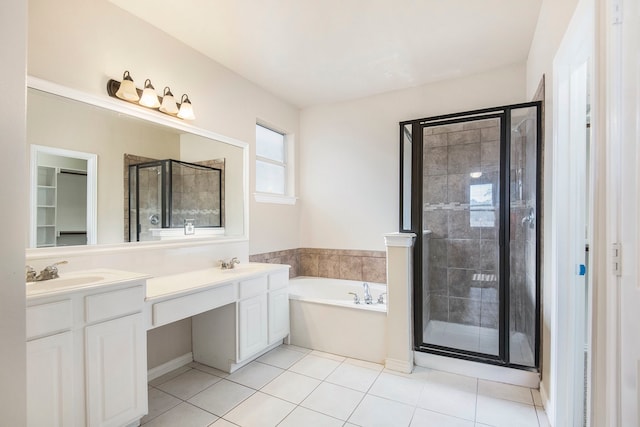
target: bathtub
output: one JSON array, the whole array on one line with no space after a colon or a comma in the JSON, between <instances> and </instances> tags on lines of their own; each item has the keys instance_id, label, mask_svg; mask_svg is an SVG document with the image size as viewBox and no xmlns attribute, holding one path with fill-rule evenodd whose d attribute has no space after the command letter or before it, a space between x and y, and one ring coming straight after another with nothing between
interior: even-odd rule
<instances>
[{"instance_id":1,"label":"bathtub","mask_svg":"<svg viewBox=\"0 0 640 427\"><path fill-rule=\"evenodd\" d=\"M384 304L377 304L378 296L388 290L385 284L369 283L374 304L364 304L363 282L357 281L312 277L298 277L290 280L289 289L290 311L290 343L294 345L376 363L383 363L386 356L385 338L386 328L386 294ZM356 292L361 300L361 304L354 304L353 297L349 292Z\"/></svg>"}]
</instances>

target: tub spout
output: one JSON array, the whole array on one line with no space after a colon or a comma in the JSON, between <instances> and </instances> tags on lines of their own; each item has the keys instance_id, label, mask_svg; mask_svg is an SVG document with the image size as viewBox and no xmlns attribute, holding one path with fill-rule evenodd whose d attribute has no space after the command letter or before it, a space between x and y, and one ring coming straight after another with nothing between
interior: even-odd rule
<instances>
[{"instance_id":1,"label":"tub spout","mask_svg":"<svg viewBox=\"0 0 640 427\"><path fill-rule=\"evenodd\" d=\"M348 293L354 296L353 300L354 304L360 304L360 300L358 294L354 292L350 292Z\"/></svg>"},{"instance_id":2,"label":"tub spout","mask_svg":"<svg viewBox=\"0 0 640 427\"><path fill-rule=\"evenodd\" d=\"M370 292L369 284L366 282L363 283L364 291L364 300L366 304L372 304L373 300L372 296Z\"/></svg>"}]
</instances>

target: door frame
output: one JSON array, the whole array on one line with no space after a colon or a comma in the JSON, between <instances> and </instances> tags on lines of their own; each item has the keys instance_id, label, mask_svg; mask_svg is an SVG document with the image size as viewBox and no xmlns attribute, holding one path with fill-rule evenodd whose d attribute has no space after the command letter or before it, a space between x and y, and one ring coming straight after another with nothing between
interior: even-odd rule
<instances>
[{"instance_id":1,"label":"door frame","mask_svg":"<svg viewBox=\"0 0 640 427\"><path fill-rule=\"evenodd\" d=\"M588 262L576 248L584 245L584 233L570 228L576 208L568 201L572 196L572 172L581 167L587 167L583 182L576 187L589 194L588 215L585 225L589 243L593 242L594 218L594 175L596 157L594 153L595 139L600 126L598 114L592 114L591 123L592 138L588 155L589 163L581 156L575 157L575 152L568 143L576 138L571 134L576 132L572 117L572 75L586 63L592 113L598 105L598 94L595 90L596 73L595 40L595 4L593 0L580 0L553 62L553 89L554 93L553 130L553 140L551 146L551 166L552 196L550 226L550 268L545 278L550 295L550 357L549 372L550 384L542 386L548 394L549 400L546 405L547 414L552 425L577 425L575 401L583 396L584 390L571 373L575 368L576 351L582 344L582 335L577 334L576 328L582 326L575 320L575 312L582 301L576 301L576 297L582 297L582 290L576 287L583 284L576 276L575 268L580 264L594 266L593 253L590 246ZM586 413L589 426L591 410L593 305L593 273L588 273L586 283L586 297L587 359L586 380L587 384ZM585 163L576 165L576 161ZM577 96L587 96L583 93Z\"/></svg>"},{"instance_id":2,"label":"door frame","mask_svg":"<svg viewBox=\"0 0 640 427\"><path fill-rule=\"evenodd\" d=\"M543 206L541 194L542 146L542 100L442 115L400 122L400 178L399 229L403 232L411 232L417 235L413 251L414 260L421 260L424 235L423 230L423 129L428 124L435 126L453 124L485 119L500 118L500 183L499 196L500 204L497 216L500 227L499 270L500 282L499 324L508 326L509 276L510 182L511 112L518 109L536 107L536 134L537 138L536 157L536 200L535 223L540 225ZM420 352L529 371L538 373L540 366L541 322L541 276L540 272L542 227L536 227L536 271L535 332L534 367L509 363L509 334L500 332L499 355L495 356L434 345L423 345L422 328L423 321L422 304L423 299L422 286L413 286L413 300L421 303L413 303L414 350ZM413 270L413 283L422 283L422 262L415 262ZM411 200L404 200L407 195L405 171L411 169ZM404 134L406 125L411 127L410 137ZM405 148L412 150L410 158L406 155ZM410 221L407 221L407 211L410 211Z\"/></svg>"}]
</instances>

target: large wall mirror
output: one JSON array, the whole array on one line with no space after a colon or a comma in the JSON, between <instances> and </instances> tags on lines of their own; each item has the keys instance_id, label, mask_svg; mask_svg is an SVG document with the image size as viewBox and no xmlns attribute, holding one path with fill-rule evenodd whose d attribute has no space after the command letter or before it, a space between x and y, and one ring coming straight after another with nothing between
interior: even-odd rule
<instances>
[{"instance_id":1,"label":"large wall mirror","mask_svg":"<svg viewBox=\"0 0 640 427\"><path fill-rule=\"evenodd\" d=\"M27 155L29 159L31 203L31 225L27 243L28 248L93 244L116 244L130 242L129 217L130 212L129 178L131 159L171 160L191 164L211 164L218 170L222 170L222 178L217 178L218 188L210 191L222 206L216 213L224 216L218 222L219 228L215 233L205 232L196 219L195 229L185 234L182 229L166 234L168 239L188 239L196 237L215 239L226 238L242 238L246 236L246 143L202 130L149 112L137 112L134 107L108 99L104 100L70 90L36 79L30 78L27 96ZM199 218L193 206L194 213L190 217ZM196 178L202 188L202 179ZM73 205L68 201L73 195Z\"/></svg>"}]
</instances>

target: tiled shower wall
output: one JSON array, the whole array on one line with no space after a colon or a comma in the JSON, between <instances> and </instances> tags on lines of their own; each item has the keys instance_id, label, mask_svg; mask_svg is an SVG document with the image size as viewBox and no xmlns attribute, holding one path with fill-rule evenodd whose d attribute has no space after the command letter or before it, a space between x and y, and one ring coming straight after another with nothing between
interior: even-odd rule
<instances>
[{"instance_id":1,"label":"tiled shower wall","mask_svg":"<svg viewBox=\"0 0 640 427\"><path fill-rule=\"evenodd\" d=\"M225 158L195 162L195 164L211 167L220 170L220 187L217 186L217 179L214 183L209 179L201 179L198 175L212 172L184 167L177 167L174 171L173 196L176 202L174 205L182 208L174 210L174 214L172 227L182 227L184 218L194 219L196 226L212 225L220 222L220 226L224 227L225 209ZM148 221L149 213L160 213L159 204L159 188L156 181L153 188L149 187L148 177L138 182L139 189L145 188L140 197L142 228L146 230L152 226ZM130 241L129 222L129 166L159 160L130 154L124 154L124 242ZM220 198L221 205L214 209L200 209L201 206L213 206ZM152 207L153 212L149 211Z\"/></svg>"},{"instance_id":2,"label":"tiled shower wall","mask_svg":"<svg viewBox=\"0 0 640 427\"><path fill-rule=\"evenodd\" d=\"M477 184L492 184L493 206L498 206L499 186L500 134L499 123L497 118L442 126L425 128L423 138L423 175L424 227L431 231L427 243L429 252L425 252L423 285L425 324L429 319L494 328L498 325L498 218L496 209L493 223L489 226L470 226L470 186ZM483 172L479 178L471 178L470 172Z\"/></svg>"},{"instance_id":3,"label":"tiled shower wall","mask_svg":"<svg viewBox=\"0 0 640 427\"><path fill-rule=\"evenodd\" d=\"M386 253L382 251L370 251L330 249L299 248L253 255L249 256L251 262L262 262L287 264L291 266L290 277L303 276L323 277L379 283L386 283Z\"/></svg>"}]
</instances>

